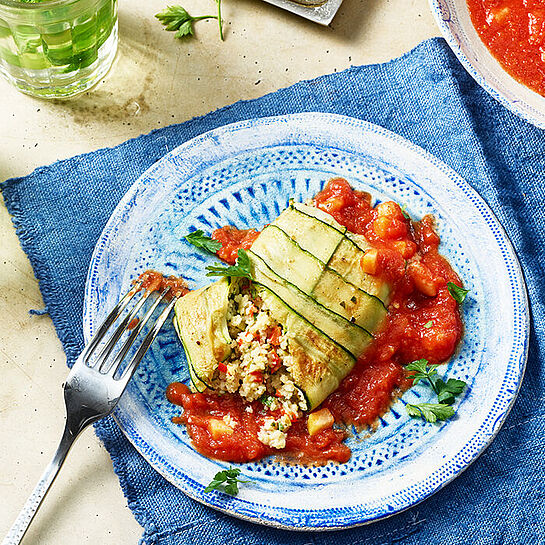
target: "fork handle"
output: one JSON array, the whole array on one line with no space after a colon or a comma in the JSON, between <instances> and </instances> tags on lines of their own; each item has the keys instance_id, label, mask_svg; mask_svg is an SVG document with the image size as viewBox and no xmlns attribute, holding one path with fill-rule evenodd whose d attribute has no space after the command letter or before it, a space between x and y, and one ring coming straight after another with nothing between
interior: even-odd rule
<instances>
[{"instance_id":1,"label":"fork handle","mask_svg":"<svg viewBox=\"0 0 545 545\"><path fill-rule=\"evenodd\" d=\"M18 545L24 536L37 511L55 479L69 451L77 436L72 434L66 424L63 435L56 452L30 496L27 500L17 518L2 542L2 545Z\"/></svg>"}]
</instances>

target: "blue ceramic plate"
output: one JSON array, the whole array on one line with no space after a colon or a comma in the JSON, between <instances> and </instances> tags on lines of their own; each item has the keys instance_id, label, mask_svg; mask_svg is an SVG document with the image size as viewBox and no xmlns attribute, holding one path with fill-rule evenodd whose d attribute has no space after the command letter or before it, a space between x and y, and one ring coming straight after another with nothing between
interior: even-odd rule
<instances>
[{"instance_id":1,"label":"blue ceramic plate","mask_svg":"<svg viewBox=\"0 0 545 545\"><path fill-rule=\"evenodd\" d=\"M119 426L145 459L163 476L193 498L235 516L263 524L294 529L337 529L367 523L406 509L434 493L464 470L495 437L516 396L526 362L529 322L525 289L519 265L504 231L482 199L453 171L419 148L380 127L351 118L327 114L310 113L279 117L256 119L222 127L187 142L153 165L131 188L115 210L96 247L88 275L84 313L84 332L87 340L136 275L149 268L186 277L193 288L209 283L203 272L209 259L181 238L193 228L208 232L226 224L261 227L278 215L292 197L303 201L318 192L329 178L342 175L357 189L369 191L379 200L391 199L403 204L415 219L432 212L438 221L443 251L471 292L464 306L465 335L457 356L444 368L447 375L465 380L469 384L457 408L457 417L443 424L430 424L407 417L404 404L432 401L429 389L420 385L408 391L380 421L377 431L370 436L362 433L347 440L354 454L348 463L315 468L278 464L273 458L240 466L244 476L251 480L234 499L220 492L204 493L205 486L225 464L203 457L194 450L184 427L170 423L180 409L167 403L164 392L171 380L188 380L185 358L172 326L168 324L148 353L114 414Z\"/></svg>"}]
</instances>

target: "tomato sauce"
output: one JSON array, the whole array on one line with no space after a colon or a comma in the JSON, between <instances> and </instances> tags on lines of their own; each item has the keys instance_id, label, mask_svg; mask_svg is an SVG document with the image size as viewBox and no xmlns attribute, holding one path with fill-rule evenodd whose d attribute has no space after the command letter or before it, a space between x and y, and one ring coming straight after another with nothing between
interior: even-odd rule
<instances>
[{"instance_id":1,"label":"tomato sauce","mask_svg":"<svg viewBox=\"0 0 545 545\"><path fill-rule=\"evenodd\" d=\"M235 462L246 462L260 459L265 456L278 453L278 451L260 442L257 437L259 429L263 425L265 417L276 416L274 412L264 410L263 404L258 401L251 403L244 402L240 397L228 394L218 396L211 394L191 393L188 387L182 383L171 383L167 389L167 399L172 403L183 406L184 410L182 415L173 419L174 423L185 424L193 442L201 453L209 457ZM284 457L301 463L314 463L318 461L324 462L329 460L345 463L350 457L350 449L342 443L346 436L346 431L328 428L311 437L307 432L306 417L292 424L282 453ZM227 414L238 423L229 434L224 434L219 438L214 438L210 429L209 422L211 417L221 419Z\"/></svg>"},{"instance_id":2,"label":"tomato sauce","mask_svg":"<svg viewBox=\"0 0 545 545\"><path fill-rule=\"evenodd\" d=\"M538 93L545 97L545 5L543 0L466 0L473 24L482 40L494 56L511 76Z\"/></svg>"},{"instance_id":3,"label":"tomato sauce","mask_svg":"<svg viewBox=\"0 0 545 545\"><path fill-rule=\"evenodd\" d=\"M170 291L166 295L167 298L171 296L177 297L185 295L190 291L184 279L173 276L165 276L159 272L152 270L147 270L138 277L133 283L135 291L157 291L162 292L169 287ZM135 327L136 323L132 326Z\"/></svg>"},{"instance_id":4,"label":"tomato sauce","mask_svg":"<svg viewBox=\"0 0 545 545\"><path fill-rule=\"evenodd\" d=\"M395 398L411 385L412 381L402 366L414 360L424 358L431 363L442 363L452 356L461 337L462 325L458 304L448 292L447 281L461 285L460 280L449 264L438 252L440 240L435 231L433 218L429 215L417 222L411 220L397 203L387 202L372 206L370 195L353 190L345 179L338 178L329 181L324 190L315 197L315 205L328 213L354 233L364 235L373 246L362 258L361 266L367 272L386 279L392 288L387 318L371 346L361 357L352 371L323 403L335 417L335 426L310 437L307 428L307 415L294 423L288 431L286 446L282 451L263 445L256 436L266 414L260 402L246 403L238 396L190 393L187 387L179 383L172 384L166 393L170 401L184 407L184 413L175 421L186 424L190 437L198 450L209 457L236 462L255 460L271 454L280 454L301 463L325 464L329 461L346 462L350 457L350 450L343 442L347 435L342 426L353 424L361 428L374 426L381 415L388 411ZM222 258L233 258L240 247L249 248L258 233L252 230L237 233L233 226L215 231L214 238L228 244ZM232 434L213 439L208 423L211 416L221 418L227 414L243 425L236 425Z\"/></svg>"},{"instance_id":5,"label":"tomato sauce","mask_svg":"<svg viewBox=\"0 0 545 545\"><path fill-rule=\"evenodd\" d=\"M218 257L229 264L234 265L237 259L239 249L249 249L260 232L254 229L243 230L239 230L232 226L226 226L215 230L212 234L212 238L222 243L222 247L217 253Z\"/></svg>"}]
</instances>

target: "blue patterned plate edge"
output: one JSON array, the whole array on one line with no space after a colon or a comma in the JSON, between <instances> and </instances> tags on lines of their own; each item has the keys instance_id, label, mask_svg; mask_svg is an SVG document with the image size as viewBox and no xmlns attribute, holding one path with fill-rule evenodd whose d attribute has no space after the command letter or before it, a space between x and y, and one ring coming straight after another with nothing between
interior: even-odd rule
<instances>
[{"instance_id":1,"label":"blue patterned plate edge","mask_svg":"<svg viewBox=\"0 0 545 545\"><path fill-rule=\"evenodd\" d=\"M235 138L238 131L250 128L256 132L263 131L278 123L295 127L312 122L325 127L355 127L363 133L373 134L389 140L420 161L428 163L437 169L473 203L488 225L493 229L495 238L509 267L512 294L522 303L513 309L519 336L508 361L512 373L509 380L502 383L498 396L502 400L496 404L468 443L450 460L426 479L418 483L419 491L406 489L390 497L391 501L370 512L361 503L358 508L324 509L320 510L288 509L279 510L261 505L261 512L256 512L256 505L237 497L232 498L222 494L205 495L203 486L149 450L149 446L127 419L122 419L114 415L123 432L133 445L155 470L193 499L233 516L249 521L285 529L311 531L340 529L358 526L399 513L426 499L449 483L472 463L493 440L511 409L520 388L528 354L529 326L529 313L526 290L521 269L511 244L504 230L482 198L455 172L429 153L398 135L371 123L344 116L309 112L301 114L255 119L224 126L199 136L185 143L171 152L167 156L208 139L219 141L226 135ZM86 340L91 337L94 321L88 305L95 280L95 266L107 249L109 237L142 188L140 179L151 176L167 158L163 158L152 166L134 183L120 202L103 231L92 257L87 280L84 309L84 332Z\"/></svg>"}]
</instances>

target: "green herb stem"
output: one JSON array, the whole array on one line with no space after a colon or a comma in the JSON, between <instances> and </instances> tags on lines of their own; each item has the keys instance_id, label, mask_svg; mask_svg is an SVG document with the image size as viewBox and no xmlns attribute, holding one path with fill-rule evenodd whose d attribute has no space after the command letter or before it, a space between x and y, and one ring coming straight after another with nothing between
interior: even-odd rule
<instances>
[{"instance_id":1,"label":"green herb stem","mask_svg":"<svg viewBox=\"0 0 545 545\"><path fill-rule=\"evenodd\" d=\"M207 276L239 277L244 277L253 280L250 260L248 255L244 249L238 249L238 257L235 265L229 266L224 266L220 264L212 265L206 267L207 271Z\"/></svg>"},{"instance_id":2,"label":"green herb stem","mask_svg":"<svg viewBox=\"0 0 545 545\"><path fill-rule=\"evenodd\" d=\"M219 32L221 41L224 41L223 28L223 21L221 11L221 0L216 0L218 12L217 13L217 17L219 28Z\"/></svg>"}]
</instances>

